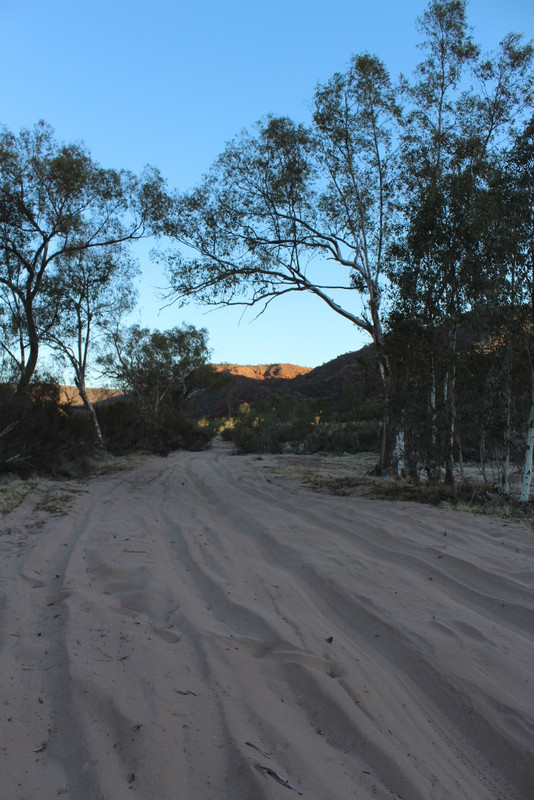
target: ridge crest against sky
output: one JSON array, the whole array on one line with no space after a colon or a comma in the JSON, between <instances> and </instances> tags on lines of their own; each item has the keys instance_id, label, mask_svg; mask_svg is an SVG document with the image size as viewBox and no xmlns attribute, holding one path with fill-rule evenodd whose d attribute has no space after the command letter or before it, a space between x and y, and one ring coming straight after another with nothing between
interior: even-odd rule
<instances>
[{"instance_id":1,"label":"ridge crest against sky","mask_svg":"<svg viewBox=\"0 0 534 800\"><path fill-rule=\"evenodd\" d=\"M124 168L139 172L147 162L159 168L171 188L192 189L232 137L268 113L306 121L315 86L345 69L351 55L366 50L384 60L394 80L401 72L409 75L420 59L416 21L428 5L422 1L375 0L374 4L341 0L272 0L263 4L233 0L190 3L167 0L94 0L86 4L63 0L0 0L2 123L14 133L43 119L53 126L59 141L85 141L94 158L105 167ZM280 297L257 319L258 310L227 309L211 311L192 305L161 310L156 287L165 287L165 277L148 259L149 246L137 249L143 274L137 320L145 326L162 329L185 323L207 328L214 361L252 364L283 362L313 367L369 342L363 334L312 297ZM472 0L466 8L475 39L486 50L494 49L509 30L534 38L534 3L530 0Z\"/></svg>"}]
</instances>

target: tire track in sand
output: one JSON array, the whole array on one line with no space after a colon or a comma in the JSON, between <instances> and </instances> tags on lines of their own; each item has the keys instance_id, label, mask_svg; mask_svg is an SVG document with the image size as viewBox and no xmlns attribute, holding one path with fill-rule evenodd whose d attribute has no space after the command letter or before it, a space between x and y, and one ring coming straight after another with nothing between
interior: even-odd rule
<instances>
[{"instance_id":1,"label":"tire track in sand","mask_svg":"<svg viewBox=\"0 0 534 800\"><path fill-rule=\"evenodd\" d=\"M417 800L521 800L533 793L534 775L530 757L534 715L529 669L534 651L529 621L532 608L529 582L534 560L526 533L509 527L504 533L488 521L429 509L289 492L268 481L258 462L217 451L152 459L130 473L88 481L62 516L48 516L30 537L25 521L34 512L26 505L4 520L13 532L0 572L3 601L0 670L5 699L0 727L8 771L3 784L10 800L65 794L78 798L178 798L274 800L292 791L272 778L282 776L308 800L366 798Z\"/></svg>"}]
</instances>

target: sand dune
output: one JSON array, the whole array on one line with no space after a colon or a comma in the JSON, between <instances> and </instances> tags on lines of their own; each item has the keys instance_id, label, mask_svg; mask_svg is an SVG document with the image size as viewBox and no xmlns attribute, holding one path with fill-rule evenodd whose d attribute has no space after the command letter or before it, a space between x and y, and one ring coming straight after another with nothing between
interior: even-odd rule
<instances>
[{"instance_id":1,"label":"sand dune","mask_svg":"<svg viewBox=\"0 0 534 800\"><path fill-rule=\"evenodd\" d=\"M534 797L534 690L534 549L532 533L500 522L412 505L323 496L285 488L269 480L260 461L219 450L154 458L130 472L67 484L45 483L2 520L0 536L0 704L1 800L33 800L64 795L72 800L183 800L271 800L301 796L307 800L392 800L524 800Z\"/></svg>"}]
</instances>

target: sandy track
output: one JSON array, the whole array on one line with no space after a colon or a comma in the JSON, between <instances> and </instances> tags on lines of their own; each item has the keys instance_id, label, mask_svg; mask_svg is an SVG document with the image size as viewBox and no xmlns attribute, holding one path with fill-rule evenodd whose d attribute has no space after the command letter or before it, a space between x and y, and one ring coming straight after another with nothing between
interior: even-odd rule
<instances>
[{"instance_id":1,"label":"sandy track","mask_svg":"<svg viewBox=\"0 0 534 800\"><path fill-rule=\"evenodd\" d=\"M427 800L525 800L534 796L534 689L534 543L531 533L499 522L411 505L315 495L286 489L269 480L260 462L217 450L151 459L135 470L77 484L47 485L2 519L0 538L0 800L33 800L64 795L74 800L249 800L302 797L308 800L384 799Z\"/></svg>"}]
</instances>

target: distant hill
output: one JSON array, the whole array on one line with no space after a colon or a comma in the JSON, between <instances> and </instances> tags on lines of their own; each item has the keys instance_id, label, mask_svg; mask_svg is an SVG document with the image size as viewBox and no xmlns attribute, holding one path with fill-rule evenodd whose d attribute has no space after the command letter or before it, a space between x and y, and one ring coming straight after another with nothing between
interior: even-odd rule
<instances>
[{"instance_id":1,"label":"distant hill","mask_svg":"<svg viewBox=\"0 0 534 800\"><path fill-rule=\"evenodd\" d=\"M231 373L232 379L227 388L206 393L198 398L194 415L216 417L234 413L241 404L246 402L253 404L263 399L272 393L285 394L289 393L302 399L336 398L347 384L363 382L370 391L379 391L379 378L373 346L369 345L356 352L346 353L318 367L312 369L289 364L278 364L251 366L233 365L214 365L218 371Z\"/></svg>"},{"instance_id":2,"label":"distant hill","mask_svg":"<svg viewBox=\"0 0 534 800\"><path fill-rule=\"evenodd\" d=\"M296 378L292 384L292 388L308 398L335 397L348 384L364 381L366 385L379 389L379 375L375 353L373 345L367 345L359 350L344 354L315 368L301 377Z\"/></svg>"},{"instance_id":3,"label":"distant hill","mask_svg":"<svg viewBox=\"0 0 534 800\"><path fill-rule=\"evenodd\" d=\"M258 365L214 364L215 371L230 373L231 379L227 388L204 392L195 402L194 415L216 417L234 413L241 404L247 402L253 404L263 399L273 392L280 394L289 393L302 399L336 398L347 384L362 382L372 391L379 390L378 373L373 346L369 345L358 351L344 354L315 368L304 367L292 364L280 363ZM101 389L88 389L90 400L95 403L104 402L122 395L120 390ZM75 387L65 385L62 389L62 400L76 406L83 404Z\"/></svg>"},{"instance_id":4,"label":"distant hill","mask_svg":"<svg viewBox=\"0 0 534 800\"><path fill-rule=\"evenodd\" d=\"M117 389L99 388L87 388L87 394L91 403L101 403L109 400L113 398L122 396L123 392ZM75 386L61 386L60 402L74 406L80 406L84 404Z\"/></svg>"},{"instance_id":5,"label":"distant hill","mask_svg":"<svg viewBox=\"0 0 534 800\"><path fill-rule=\"evenodd\" d=\"M276 363L264 365L215 364L213 366L217 372L228 372L232 375L261 380L270 380L274 378L291 379L311 372L313 368L298 366L293 364L281 363Z\"/></svg>"}]
</instances>

